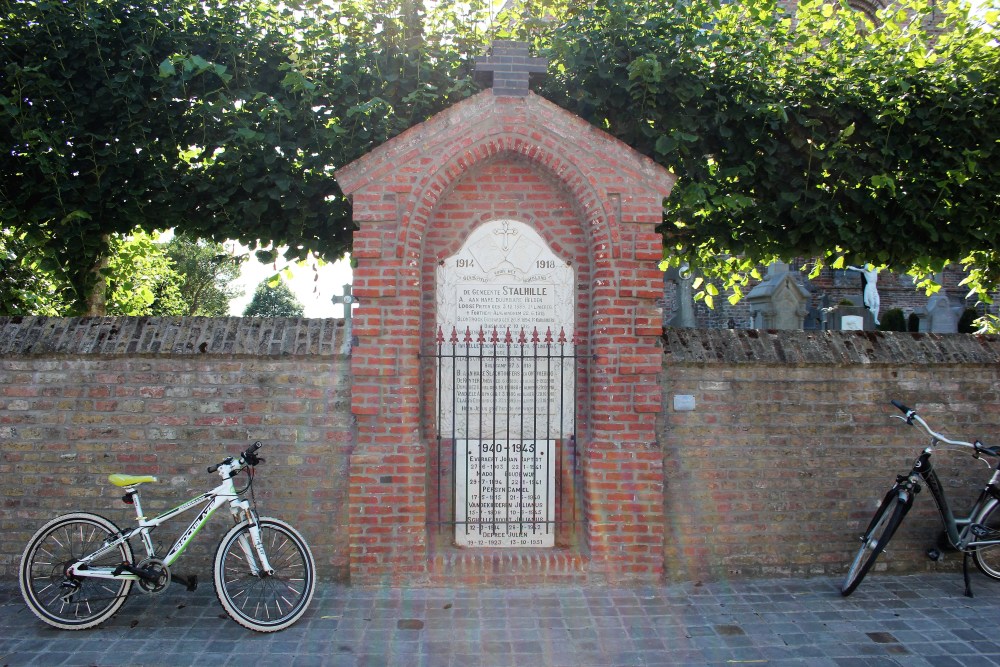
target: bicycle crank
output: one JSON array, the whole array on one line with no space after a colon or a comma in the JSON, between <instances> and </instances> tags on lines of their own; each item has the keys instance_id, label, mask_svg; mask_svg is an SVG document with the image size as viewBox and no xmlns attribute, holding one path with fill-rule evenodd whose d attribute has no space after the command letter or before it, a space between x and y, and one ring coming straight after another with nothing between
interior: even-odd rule
<instances>
[{"instance_id":1,"label":"bicycle crank","mask_svg":"<svg viewBox=\"0 0 1000 667\"><path fill-rule=\"evenodd\" d=\"M117 566L112 574L118 576L125 572L138 576L137 584L142 592L153 594L162 592L167 586L171 580L169 569L159 558L147 558L135 566L124 562Z\"/></svg>"},{"instance_id":2,"label":"bicycle crank","mask_svg":"<svg viewBox=\"0 0 1000 667\"><path fill-rule=\"evenodd\" d=\"M169 569L162 560L155 558L148 558L139 563L136 574L140 577L138 582L139 589L146 593L153 594L160 593L167 588L171 580L171 575Z\"/></svg>"}]
</instances>

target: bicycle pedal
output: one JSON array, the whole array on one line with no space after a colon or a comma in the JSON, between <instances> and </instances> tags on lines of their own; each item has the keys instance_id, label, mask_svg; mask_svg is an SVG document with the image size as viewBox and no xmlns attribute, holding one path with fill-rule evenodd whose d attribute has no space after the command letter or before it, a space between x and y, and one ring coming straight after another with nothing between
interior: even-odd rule
<instances>
[{"instance_id":1,"label":"bicycle pedal","mask_svg":"<svg viewBox=\"0 0 1000 667\"><path fill-rule=\"evenodd\" d=\"M942 558L942 554L937 548L933 548L927 550L926 554L929 559L935 562L939 562Z\"/></svg>"},{"instance_id":2,"label":"bicycle pedal","mask_svg":"<svg viewBox=\"0 0 1000 667\"><path fill-rule=\"evenodd\" d=\"M982 538L987 537L995 534L997 532L992 529L982 524L974 524L970 527L970 531L975 537Z\"/></svg>"}]
</instances>

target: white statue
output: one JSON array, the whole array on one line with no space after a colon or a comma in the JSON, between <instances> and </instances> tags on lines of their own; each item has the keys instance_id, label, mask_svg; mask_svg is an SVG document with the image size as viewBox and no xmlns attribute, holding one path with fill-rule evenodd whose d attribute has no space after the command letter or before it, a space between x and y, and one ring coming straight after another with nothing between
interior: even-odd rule
<instances>
[{"instance_id":1,"label":"white statue","mask_svg":"<svg viewBox=\"0 0 1000 667\"><path fill-rule=\"evenodd\" d=\"M863 274L866 282L863 293L863 298L864 304L873 315L874 324L879 325L878 315L880 304L880 299L877 288L878 269L869 263L862 267L848 266L846 270L856 271Z\"/></svg>"}]
</instances>

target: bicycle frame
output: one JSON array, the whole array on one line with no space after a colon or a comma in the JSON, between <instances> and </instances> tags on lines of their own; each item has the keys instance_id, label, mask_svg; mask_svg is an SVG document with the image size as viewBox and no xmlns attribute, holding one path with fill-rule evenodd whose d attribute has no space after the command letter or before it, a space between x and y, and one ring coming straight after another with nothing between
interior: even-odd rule
<instances>
[{"instance_id":1,"label":"bicycle frame","mask_svg":"<svg viewBox=\"0 0 1000 667\"><path fill-rule=\"evenodd\" d=\"M162 560L166 567L173 565L194 537L208 521L217 509L228 503L235 522L239 523L241 515L249 522L252 547L241 537L240 545L254 574L262 571L270 575L274 570L267 558L261 542L257 518L251 510L249 501L240 499L232 479L242 469L238 465L223 463L217 468L223 479L222 484L152 519L147 519L143 514L138 490L134 485L125 487L126 497L130 498L135 509L138 526L129 530L122 530L114 540L106 541L100 549L83 557L67 568L66 574L70 576L111 579L128 579L137 581L142 578L133 572L124 571L119 567L90 567L90 563L116 548L120 544L137 536L141 537L148 559L157 558L150 534L152 530L174 517L204 503L203 507L187 528L174 543Z\"/></svg>"},{"instance_id":2,"label":"bicycle frame","mask_svg":"<svg viewBox=\"0 0 1000 667\"><path fill-rule=\"evenodd\" d=\"M933 445L923 450L915 463L909 475L905 477L906 485L918 492L919 486L916 478L919 476L930 490L942 519L949 540L953 547L961 551L967 551L983 546L994 546L1000 544L1000 539L984 540L977 540L973 529L976 520L1000 498L1000 465L995 469L989 481L970 510L967 516L961 517L955 516L948 502L944 488L930 460L933 450ZM895 492L904 485L902 480L898 480L891 493Z\"/></svg>"}]
</instances>

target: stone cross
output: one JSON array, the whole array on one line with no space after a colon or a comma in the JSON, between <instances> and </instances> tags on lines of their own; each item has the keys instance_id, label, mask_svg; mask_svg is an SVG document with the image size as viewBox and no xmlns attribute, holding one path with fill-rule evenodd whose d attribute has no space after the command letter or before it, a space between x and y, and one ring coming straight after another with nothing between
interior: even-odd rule
<instances>
[{"instance_id":1,"label":"stone cross","mask_svg":"<svg viewBox=\"0 0 1000 667\"><path fill-rule=\"evenodd\" d=\"M492 89L495 96L527 96L529 89L529 78L531 74L545 74L548 63L546 59L529 56L528 44L524 42L498 40L493 42L489 56L475 58L475 75L477 80L489 84L492 78Z\"/></svg>"},{"instance_id":2,"label":"stone cross","mask_svg":"<svg viewBox=\"0 0 1000 667\"><path fill-rule=\"evenodd\" d=\"M694 308L692 285L694 278L693 272L688 264L684 263L679 267L669 270L665 275L665 280L673 282L677 285L675 300L676 313L667 323L668 327L687 328L695 328L697 324Z\"/></svg>"},{"instance_id":3,"label":"stone cross","mask_svg":"<svg viewBox=\"0 0 1000 667\"><path fill-rule=\"evenodd\" d=\"M344 331L344 342L342 348L343 354L349 354L351 350L353 337L352 326L352 314L353 306L357 304L356 298L352 296L352 287L349 283L343 286L343 296L334 296L331 301L335 304L343 304L344 308L344 320L345 324Z\"/></svg>"}]
</instances>

